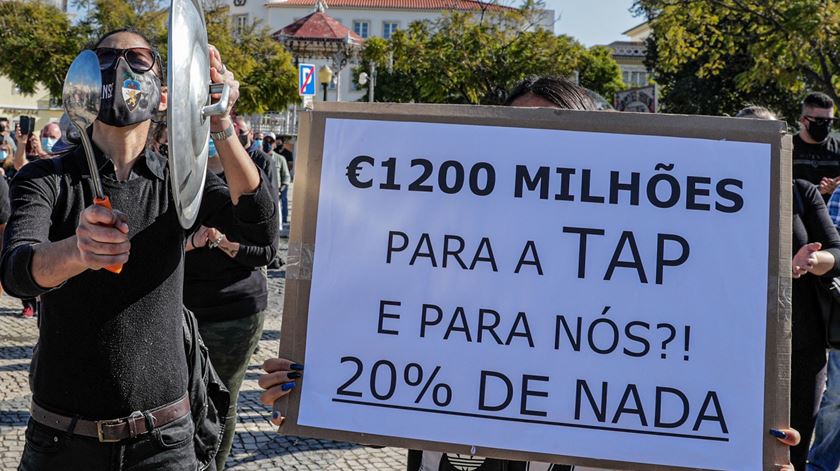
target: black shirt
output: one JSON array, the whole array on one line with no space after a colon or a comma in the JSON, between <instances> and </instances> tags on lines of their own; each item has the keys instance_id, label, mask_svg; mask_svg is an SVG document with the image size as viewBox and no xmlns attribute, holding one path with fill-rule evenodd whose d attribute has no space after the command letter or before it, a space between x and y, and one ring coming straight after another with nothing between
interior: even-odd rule
<instances>
[{"instance_id":1,"label":"black shirt","mask_svg":"<svg viewBox=\"0 0 840 471\"><path fill-rule=\"evenodd\" d=\"M3 255L0 264L0 280L11 295L23 298L42 296L40 336L31 367L34 400L55 412L95 419L123 417L136 410L147 410L176 400L186 392L188 379L182 324L183 269L185 234L178 221L170 190L169 170L165 159L148 150L136 161L129 181L117 182L110 161L94 146L104 188L114 207L127 215L132 252L120 275L89 269L51 290L41 288L32 279L31 264L34 247L41 243L73 237L81 211L92 203L92 189L83 150L80 146L52 159L33 162L23 167L10 185L12 216L6 228ZM234 207L226 185L214 175L208 173L198 217L201 222L254 245L268 245L277 237L278 221L276 206L264 178L255 194L242 195Z\"/></svg>"},{"instance_id":2,"label":"black shirt","mask_svg":"<svg viewBox=\"0 0 840 471\"><path fill-rule=\"evenodd\" d=\"M806 180L815 185L819 185L820 181L823 177L834 178L840 176L840 140L831 136L824 142L820 144L809 144L802 140L800 136L793 136L793 178Z\"/></svg>"},{"instance_id":3,"label":"black shirt","mask_svg":"<svg viewBox=\"0 0 840 471\"><path fill-rule=\"evenodd\" d=\"M217 248L212 249L207 246L192 250L186 254L184 289L184 304L192 311L201 322L231 320L253 315L266 309L268 296L266 278L260 267L267 265L273 260L277 252L278 238L264 246L248 245L225 234L229 240L241 243L236 257L232 258ZM260 150L250 152L251 159L267 175L276 175L273 160ZM271 181L270 186L276 205L277 199L276 185L269 176L266 181ZM218 176L224 181L224 173Z\"/></svg>"},{"instance_id":4,"label":"black shirt","mask_svg":"<svg viewBox=\"0 0 840 471\"><path fill-rule=\"evenodd\" d=\"M803 180L794 180L794 194L792 236L792 257L803 246L811 242L820 242L823 250L830 252L835 257L835 266L824 277L840 276L840 238L826 209L823 199L815 186ZM807 274L793 281L792 316L792 328L793 334L792 349L825 348L825 330L818 299L819 280L815 275Z\"/></svg>"},{"instance_id":5,"label":"black shirt","mask_svg":"<svg viewBox=\"0 0 840 471\"><path fill-rule=\"evenodd\" d=\"M286 159L287 163L287 164L291 165L293 163L294 157L292 151L284 147L278 152L278 153Z\"/></svg>"},{"instance_id":6,"label":"black shirt","mask_svg":"<svg viewBox=\"0 0 840 471\"><path fill-rule=\"evenodd\" d=\"M11 209L10 208L9 191L9 187L7 182L5 178L0 177L0 224L6 224L10 216Z\"/></svg>"}]
</instances>

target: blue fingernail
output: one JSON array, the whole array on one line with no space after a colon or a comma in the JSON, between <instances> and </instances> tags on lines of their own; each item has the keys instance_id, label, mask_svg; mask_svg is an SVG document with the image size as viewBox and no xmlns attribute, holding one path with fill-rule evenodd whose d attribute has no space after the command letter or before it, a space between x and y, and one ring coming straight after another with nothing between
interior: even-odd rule
<instances>
[{"instance_id":1,"label":"blue fingernail","mask_svg":"<svg viewBox=\"0 0 840 471\"><path fill-rule=\"evenodd\" d=\"M787 438L787 434L784 432L780 430L774 429L770 429L769 432L771 435L777 438L783 439Z\"/></svg>"},{"instance_id":2,"label":"blue fingernail","mask_svg":"<svg viewBox=\"0 0 840 471\"><path fill-rule=\"evenodd\" d=\"M280 413L277 411L273 411L272 414L272 419L275 420L279 418L280 417Z\"/></svg>"},{"instance_id":3,"label":"blue fingernail","mask_svg":"<svg viewBox=\"0 0 840 471\"><path fill-rule=\"evenodd\" d=\"M292 364L290 367L291 370L302 371L304 368L305 367L301 364L294 363L296 364Z\"/></svg>"},{"instance_id":4,"label":"blue fingernail","mask_svg":"<svg viewBox=\"0 0 840 471\"><path fill-rule=\"evenodd\" d=\"M288 383L284 383L281 387L281 388L283 391L287 391L292 389L295 387L295 383L294 382L290 382Z\"/></svg>"}]
</instances>

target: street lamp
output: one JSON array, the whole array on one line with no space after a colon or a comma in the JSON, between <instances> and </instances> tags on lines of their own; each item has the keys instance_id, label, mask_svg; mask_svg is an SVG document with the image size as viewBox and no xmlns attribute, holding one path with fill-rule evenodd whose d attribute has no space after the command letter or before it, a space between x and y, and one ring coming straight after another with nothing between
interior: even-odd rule
<instances>
[{"instance_id":1,"label":"street lamp","mask_svg":"<svg viewBox=\"0 0 840 471\"><path fill-rule=\"evenodd\" d=\"M363 86L370 82L370 86L368 92L369 97L369 102L374 102L374 91L376 79L376 65L372 63L371 66L371 72L370 76L367 72L360 73L358 80L359 85Z\"/></svg>"},{"instance_id":2,"label":"street lamp","mask_svg":"<svg viewBox=\"0 0 840 471\"><path fill-rule=\"evenodd\" d=\"M327 94L328 86L332 80L333 76L333 72L328 65L325 65L320 68L318 73L319 81L322 85L324 94L323 100L327 102Z\"/></svg>"}]
</instances>

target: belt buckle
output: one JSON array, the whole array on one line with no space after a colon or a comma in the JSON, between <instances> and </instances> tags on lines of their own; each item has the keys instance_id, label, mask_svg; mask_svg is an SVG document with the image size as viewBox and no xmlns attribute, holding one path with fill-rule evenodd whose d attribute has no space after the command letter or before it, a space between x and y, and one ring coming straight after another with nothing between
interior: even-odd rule
<instances>
[{"instance_id":1,"label":"belt buckle","mask_svg":"<svg viewBox=\"0 0 840 471\"><path fill-rule=\"evenodd\" d=\"M111 420L101 420L96 422L96 427L97 431L98 439L100 443L115 443L121 441L119 438L115 439L109 439L105 438L103 431L103 426L107 426L118 425L125 421L122 419L113 419Z\"/></svg>"}]
</instances>

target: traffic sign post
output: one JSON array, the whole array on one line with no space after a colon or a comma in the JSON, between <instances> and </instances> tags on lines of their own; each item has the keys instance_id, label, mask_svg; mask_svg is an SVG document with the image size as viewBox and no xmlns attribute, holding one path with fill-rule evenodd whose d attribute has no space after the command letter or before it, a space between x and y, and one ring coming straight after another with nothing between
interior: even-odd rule
<instances>
[{"instance_id":1,"label":"traffic sign post","mask_svg":"<svg viewBox=\"0 0 840 471\"><path fill-rule=\"evenodd\" d=\"M316 95L315 78L315 66L312 64L299 64L299 80L298 85L299 95L304 97Z\"/></svg>"}]
</instances>

